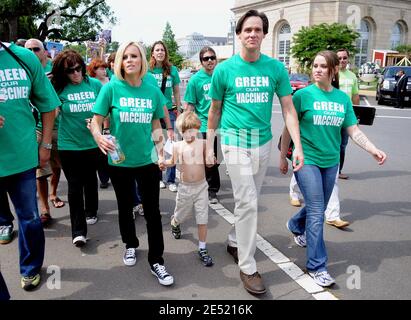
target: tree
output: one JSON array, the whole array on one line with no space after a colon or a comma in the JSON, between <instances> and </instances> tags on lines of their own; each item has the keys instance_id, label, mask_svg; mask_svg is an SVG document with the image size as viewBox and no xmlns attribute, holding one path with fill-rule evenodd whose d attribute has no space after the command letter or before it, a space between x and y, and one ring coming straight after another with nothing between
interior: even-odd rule
<instances>
[{"instance_id":1,"label":"tree","mask_svg":"<svg viewBox=\"0 0 411 320\"><path fill-rule=\"evenodd\" d=\"M411 54L411 45L403 44L402 45L398 45L394 50L398 51L399 53L404 54L408 56L410 56Z\"/></svg>"},{"instance_id":2,"label":"tree","mask_svg":"<svg viewBox=\"0 0 411 320\"><path fill-rule=\"evenodd\" d=\"M355 45L355 41L359 36L358 32L354 31L351 27L343 24L336 23L330 24L323 23L309 27L302 27L293 37L293 45L291 49L291 55L298 61L302 71L307 71L310 67L317 53L323 50L330 50L334 51L344 47L352 54L356 52Z\"/></svg>"},{"instance_id":3,"label":"tree","mask_svg":"<svg viewBox=\"0 0 411 320\"><path fill-rule=\"evenodd\" d=\"M35 37L44 42L47 38L55 40L63 40L71 42L78 42L90 40L94 40L105 22L112 24L116 24L116 18L105 0L61 0L58 6L51 0L0 0L0 32L6 40L15 40L23 34L27 37ZM26 24L23 30L21 22L19 23L22 18L26 18ZM38 28L34 22L35 20L40 21ZM31 32L22 32L27 29Z\"/></svg>"},{"instance_id":4,"label":"tree","mask_svg":"<svg viewBox=\"0 0 411 320\"><path fill-rule=\"evenodd\" d=\"M171 28L171 26L169 22L167 22L166 25L163 35L163 41L167 47L169 55L169 59L171 63L177 67L179 69L181 69L182 65L182 63L184 59L182 55L178 53L178 45L175 39L175 36Z\"/></svg>"}]
</instances>

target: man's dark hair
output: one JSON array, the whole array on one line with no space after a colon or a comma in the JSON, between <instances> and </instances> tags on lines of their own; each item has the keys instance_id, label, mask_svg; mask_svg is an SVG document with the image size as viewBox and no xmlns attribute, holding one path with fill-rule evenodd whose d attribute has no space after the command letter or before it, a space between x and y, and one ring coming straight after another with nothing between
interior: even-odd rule
<instances>
[{"instance_id":1,"label":"man's dark hair","mask_svg":"<svg viewBox=\"0 0 411 320\"><path fill-rule=\"evenodd\" d=\"M345 48L341 48L337 50L336 53L341 52L346 52L348 57L350 57L350 55L349 51Z\"/></svg>"},{"instance_id":2,"label":"man's dark hair","mask_svg":"<svg viewBox=\"0 0 411 320\"><path fill-rule=\"evenodd\" d=\"M199 53L199 58L200 62L202 61L203 57L206 52L212 52L215 56L216 54L216 53L214 49L208 46L204 47L203 47Z\"/></svg>"},{"instance_id":3,"label":"man's dark hair","mask_svg":"<svg viewBox=\"0 0 411 320\"><path fill-rule=\"evenodd\" d=\"M236 33L237 35L241 33L242 29L244 23L247 18L255 16L255 17L259 17L262 19L263 27L263 32L265 36L268 33L269 23L267 16L262 12L260 12L256 10L248 10L238 21L236 27Z\"/></svg>"}]
</instances>

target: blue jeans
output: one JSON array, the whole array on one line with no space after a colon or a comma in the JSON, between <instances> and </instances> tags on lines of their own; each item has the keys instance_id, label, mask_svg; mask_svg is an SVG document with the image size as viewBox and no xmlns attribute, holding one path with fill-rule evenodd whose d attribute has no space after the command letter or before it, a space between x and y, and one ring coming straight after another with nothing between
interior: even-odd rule
<instances>
[{"instance_id":1,"label":"blue jeans","mask_svg":"<svg viewBox=\"0 0 411 320\"><path fill-rule=\"evenodd\" d=\"M298 185L304 197L305 205L300 211L289 220L290 231L297 235L301 235L306 233L307 249L307 262L306 267L308 271L313 272L326 270L327 254L323 234L324 214L333 189L337 172L339 165L327 168L320 168L314 165L304 165L295 175Z\"/></svg>"},{"instance_id":2,"label":"blue jeans","mask_svg":"<svg viewBox=\"0 0 411 320\"><path fill-rule=\"evenodd\" d=\"M172 166L174 167L167 168L166 173L166 182L170 184L173 183L175 183L176 171L176 166ZM176 115L173 111L169 110L169 114L171 125L174 131L175 127Z\"/></svg>"},{"instance_id":3,"label":"blue jeans","mask_svg":"<svg viewBox=\"0 0 411 320\"><path fill-rule=\"evenodd\" d=\"M39 273L43 264L45 247L45 240L44 233L38 211L36 192L36 170L34 168L24 172L0 178L0 194L8 193L14 206L16 214L18 218L19 230L18 240L20 256L20 272L22 276L33 276ZM0 207L0 222L7 219L8 212L4 212Z\"/></svg>"}]
</instances>

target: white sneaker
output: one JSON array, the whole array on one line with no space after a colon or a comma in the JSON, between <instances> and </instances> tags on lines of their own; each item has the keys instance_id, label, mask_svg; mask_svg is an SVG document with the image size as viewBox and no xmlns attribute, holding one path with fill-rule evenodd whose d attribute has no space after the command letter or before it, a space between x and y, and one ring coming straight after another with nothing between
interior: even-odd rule
<instances>
[{"instance_id":1,"label":"white sneaker","mask_svg":"<svg viewBox=\"0 0 411 320\"><path fill-rule=\"evenodd\" d=\"M73 244L77 247L81 247L85 245L87 240L84 236L78 236L74 238L72 242L73 242Z\"/></svg>"},{"instance_id":2,"label":"white sneaker","mask_svg":"<svg viewBox=\"0 0 411 320\"><path fill-rule=\"evenodd\" d=\"M301 247L305 247L307 246L306 241L306 237L305 233L301 235L296 235L290 230L289 225L289 221L287 221L286 226L286 227L293 235L294 241L297 245Z\"/></svg>"},{"instance_id":3,"label":"white sneaker","mask_svg":"<svg viewBox=\"0 0 411 320\"><path fill-rule=\"evenodd\" d=\"M97 224L98 218L97 216L92 216L94 217L86 217L86 223L89 225L94 225L96 222Z\"/></svg>"},{"instance_id":4,"label":"white sneaker","mask_svg":"<svg viewBox=\"0 0 411 320\"><path fill-rule=\"evenodd\" d=\"M309 275L312 277L316 284L320 285L318 286L326 287L330 286L335 283L335 279L331 277L331 275L326 271L323 271L319 272L309 272Z\"/></svg>"},{"instance_id":5,"label":"white sneaker","mask_svg":"<svg viewBox=\"0 0 411 320\"><path fill-rule=\"evenodd\" d=\"M159 184L160 188L161 189L165 189L166 187L165 183L161 180Z\"/></svg>"},{"instance_id":6,"label":"white sneaker","mask_svg":"<svg viewBox=\"0 0 411 320\"><path fill-rule=\"evenodd\" d=\"M169 191L173 192L177 192L177 185L175 183L171 183L168 187Z\"/></svg>"},{"instance_id":7,"label":"white sneaker","mask_svg":"<svg viewBox=\"0 0 411 320\"><path fill-rule=\"evenodd\" d=\"M126 266L134 266L136 263L136 248L127 248L125 252L123 257L123 261Z\"/></svg>"},{"instance_id":8,"label":"white sneaker","mask_svg":"<svg viewBox=\"0 0 411 320\"><path fill-rule=\"evenodd\" d=\"M158 278L159 283L165 286L168 286L174 283L174 281L173 277L169 274L164 266L165 265L160 265L158 262L151 267L151 273Z\"/></svg>"}]
</instances>

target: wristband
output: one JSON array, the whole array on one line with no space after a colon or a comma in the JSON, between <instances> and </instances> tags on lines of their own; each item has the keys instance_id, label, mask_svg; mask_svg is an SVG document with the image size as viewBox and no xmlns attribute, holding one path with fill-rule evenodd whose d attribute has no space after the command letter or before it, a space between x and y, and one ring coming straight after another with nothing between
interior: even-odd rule
<instances>
[{"instance_id":1,"label":"wristband","mask_svg":"<svg viewBox=\"0 0 411 320\"><path fill-rule=\"evenodd\" d=\"M52 149L52 145L51 143L47 143L41 142L40 146L48 150L51 150Z\"/></svg>"}]
</instances>

